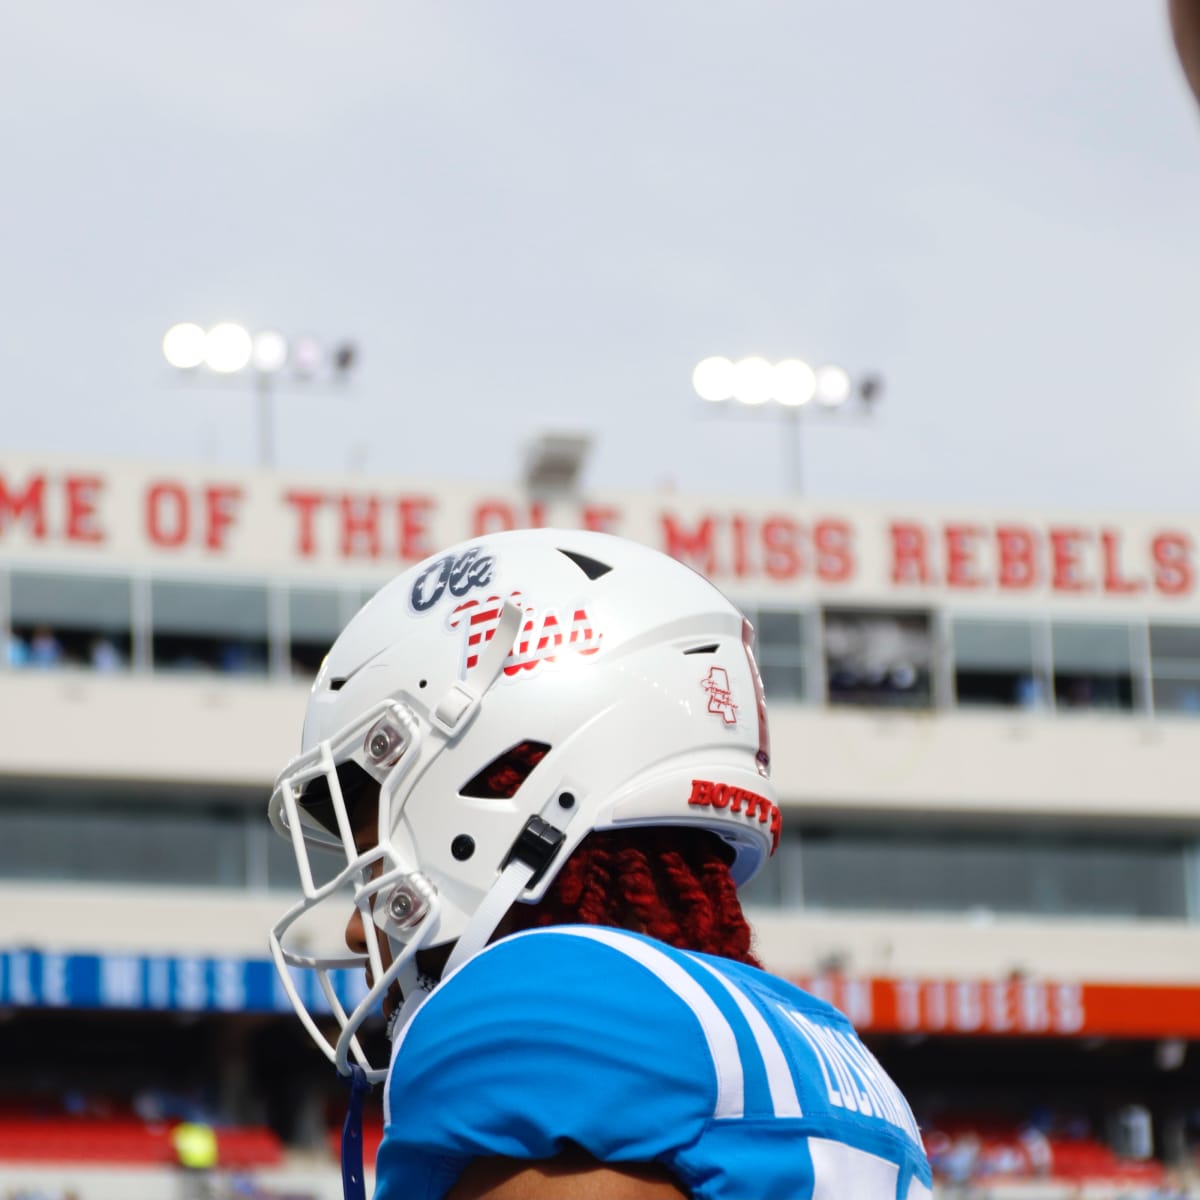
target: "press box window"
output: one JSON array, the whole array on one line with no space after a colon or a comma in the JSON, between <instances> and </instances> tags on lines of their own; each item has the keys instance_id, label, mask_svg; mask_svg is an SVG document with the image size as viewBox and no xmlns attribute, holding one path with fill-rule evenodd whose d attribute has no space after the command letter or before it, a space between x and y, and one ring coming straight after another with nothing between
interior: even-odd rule
<instances>
[{"instance_id":1,"label":"press box window","mask_svg":"<svg viewBox=\"0 0 1200 1200\"><path fill-rule=\"evenodd\" d=\"M89 805L16 805L0 803L0 879L87 882L114 882L145 885L244 887L246 878L245 823L242 816L220 811L172 811L168 804L158 813L141 808L119 809Z\"/></svg>"},{"instance_id":2,"label":"press box window","mask_svg":"<svg viewBox=\"0 0 1200 1200\"><path fill-rule=\"evenodd\" d=\"M918 831L845 829L803 830L801 868L805 906L818 909L906 912L977 912L1180 920L1188 915L1187 884L1188 845L1180 840L1075 834L1019 833L997 830Z\"/></svg>"},{"instance_id":3,"label":"press box window","mask_svg":"<svg viewBox=\"0 0 1200 1200\"><path fill-rule=\"evenodd\" d=\"M956 703L965 706L1038 707L1046 703L1049 695L1045 673L1038 666L1035 653L1034 627L1029 622L970 619L954 619L951 626Z\"/></svg>"},{"instance_id":4,"label":"press box window","mask_svg":"<svg viewBox=\"0 0 1200 1200\"><path fill-rule=\"evenodd\" d=\"M932 643L929 614L922 612L892 612L873 610L827 609L823 615L823 643L828 703L893 708L928 708L932 706Z\"/></svg>"},{"instance_id":5,"label":"press box window","mask_svg":"<svg viewBox=\"0 0 1200 1200\"><path fill-rule=\"evenodd\" d=\"M343 625L341 594L335 591L299 588L292 588L288 594L289 653L292 673L300 676L313 677Z\"/></svg>"},{"instance_id":6,"label":"press box window","mask_svg":"<svg viewBox=\"0 0 1200 1200\"><path fill-rule=\"evenodd\" d=\"M236 585L212 585L159 580L152 582L151 593L153 663L157 670L213 670L231 674L261 675L267 670L267 593L265 588Z\"/></svg>"},{"instance_id":7,"label":"press box window","mask_svg":"<svg viewBox=\"0 0 1200 1200\"><path fill-rule=\"evenodd\" d=\"M83 575L14 571L10 577L10 641L7 661L11 666L48 667L67 665L90 667L101 671L127 668L131 658L131 585L128 579Z\"/></svg>"},{"instance_id":8,"label":"press box window","mask_svg":"<svg viewBox=\"0 0 1200 1200\"><path fill-rule=\"evenodd\" d=\"M1133 708L1133 678L1131 629L1128 625L1054 622L1051 631L1055 702L1059 708L1128 710Z\"/></svg>"},{"instance_id":9,"label":"press box window","mask_svg":"<svg viewBox=\"0 0 1200 1200\"><path fill-rule=\"evenodd\" d=\"M1149 631L1153 700L1155 711L1186 714L1200 714L1200 626L1176 625L1151 625Z\"/></svg>"}]
</instances>

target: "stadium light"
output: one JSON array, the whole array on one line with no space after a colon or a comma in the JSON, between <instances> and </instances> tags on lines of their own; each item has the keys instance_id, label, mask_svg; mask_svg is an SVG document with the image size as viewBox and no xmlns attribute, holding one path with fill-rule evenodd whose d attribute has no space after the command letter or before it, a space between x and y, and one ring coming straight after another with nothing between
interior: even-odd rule
<instances>
[{"instance_id":1,"label":"stadium light","mask_svg":"<svg viewBox=\"0 0 1200 1200\"><path fill-rule=\"evenodd\" d=\"M269 374L274 374L283 368L288 359L288 344L284 335L274 330L266 330L254 335L251 362L256 370Z\"/></svg>"},{"instance_id":2,"label":"stadium light","mask_svg":"<svg viewBox=\"0 0 1200 1200\"><path fill-rule=\"evenodd\" d=\"M248 330L235 323L227 322L216 325L208 331L205 341L205 364L212 370L220 374L231 374L242 370L250 362L253 344Z\"/></svg>"},{"instance_id":3,"label":"stadium light","mask_svg":"<svg viewBox=\"0 0 1200 1200\"><path fill-rule=\"evenodd\" d=\"M170 328L164 336L162 346L164 356L169 364L176 369L187 370L196 368L204 361L206 336L204 331L200 326L190 323L180 323Z\"/></svg>"},{"instance_id":4,"label":"stadium light","mask_svg":"<svg viewBox=\"0 0 1200 1200\"><path fill-rule=\"evenodd\" d=\"M316 375L320 369L323 358L323 350L320 342L315 338L306 336L298 339L295 343L293 357L296 374L307 379Z\"/></svg>"},{"instance_id":5,"label":"stadium light","mask_svg":"<svg viewBox=\"0 0 1200 1200\"><path fill-rule=\"evenodd\" d=\"M837 407L844 403L850 395L851 385L849 374L841 367L834 365L823 365L815 373L816 396L819 402L829 407Z\"/></svg>"},{"instance_id":6,"label":"stadium light","mask_svg":"<svg viewBox=\"0 0 1200 1200\"><path fill-rule=\"evenodd\" d=\"M241 324L226 321L214 325L207 330L193 322L178 323L167 330L162 340L162 353L168 365L191 376L202 366L217 376L234 377L248 370L252 372L258 400L258 435L260 464L267 466L273 460L273 441L271 425L271 394L275 380L290 366L290 376L310 387L323 372L334 383L343 384L349 379L358 360L358 348L352 341L344 340L327 348L318 338L307 336L290 341L280 330L267 329L252 333Z\"/></svg>"},{"instance_id":7,"label":"stadium light","mask_svg":"<svg viewBox=\"0 0 1200 1200\"><path fill-rule=\"evenodd\" d=\"M815 396L817 385L816 376L812 368L801 360L791 359L776 364L774 368L774 397L780 404L790 407L799 407L809 402Z\"/></svg>"},{"instance_id":8,"label":"stadium light","mask_svg":"<svg viewBox=\"0 0 1200 1200\"><path fill-rule=\"evenodd\" d=\"M758 357L750 357L739 361L735 366L733 399L738 403L749 406L759 406L773 398L774 373L772 365L765 359Z\"/></svg>"},{"instance_id":9,"label":"stadium light","mask_svg":"<svg viewBox=\"0 0 1200 1200\"><path fill-rule=\"evenodd\" d=\"M724 356L710 356L698 363L692 373L692 385L698 396L714 409L731 401L738 407L783 413L792 425L790 473L793 488L798 494L802 489L802 463L800 429L801 414L815 402L818 408L829 413L847 410L849 401L856 395L861 413L869 416L882 393L883 381L878 374L865 375L856 384L844 367L829 362L815 368L802 360L793 358L773 363L757 355L734 361Z\"/></svg>"},{"instance_id":10,"label":"stadium light","mask_svg":"<svg viewBox=\"0 0 1200 1200\"><path fill-rule=\"evenodd\" d=\"M699 396L707 402L718 403L731 399L734 391L735 371L734 364L728 359L717 355L705 359L696 366L693 372L693 386Z\"/></svg>"}]
</instances>

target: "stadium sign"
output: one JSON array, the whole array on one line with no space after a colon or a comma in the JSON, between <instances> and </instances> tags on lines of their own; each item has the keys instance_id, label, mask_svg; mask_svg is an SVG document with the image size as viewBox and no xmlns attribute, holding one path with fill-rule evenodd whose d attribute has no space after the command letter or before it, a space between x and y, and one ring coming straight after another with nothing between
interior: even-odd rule
<instances>
[{"instance_id":1,"label":"stadium sign","mask_svg":"<svg viewBox=\"0 0 1200 1200\"><path fill-rule=\"evenodd\" d=\"M510 528L550 525L615 532L675 555L729 590L920 604L942 599L965 605L1109 607L1128 605L1178 611L1196 602L1200 557L1200 518L1164 520L1106 515L965 511L914 505L873 508L794 499L756 500L663 494L629 494L546 501L511 490L415 480L368 481L218 469L21 460L0 458L0 553L14 559L194 570L290 577L340 573L358 580L383 579L457 541Z\"/></svg>"},{"instance_id":2,"label":"stadium sign","mask_svg":"<svg viewBox=\"0 0 1200 1200\"><path fill-rule=\"evenodd\" d=\"M1002 980L910 979L819 976L792 980L842 1010L861 1033L1015 1036L1099 1036L1200 1039L1200 986L1089 983L1018 978ZM194 1013L291 1012L291 1007L271 960L230 957L70 954L14 949L0 952L0 1006L12 1008L58 1008L190 1012ZM331 971L335 991L342 1004L352 1009L366 994L365 978L359 970ZM331 1011L312 971L294 974L295 984L312 1012Z\"/></svg>"},{"instance_id":3,"label":"stadium sign","mask_svg":"<svg viewBox=\"0 0 1200 1200\"><path fill-rule=\"evenodd\" d=\"M272 961L229 957L68 954L19 949L0 952L0 1007L147 1010L187 1012L292 1012L292 1008ZM330 972L334 990L343 1006L356 1007L368 990L361 970L338 970ZM330 1013L330 1006L319 986L315 971L294 972L293 979L310 1012Z\"/></svg>"},{"instance_id":4,"label":"stadium sign","mask_svg":"<svg viewBox=\"0 0 1200 1200\"><path fill-rule=\"evenodd\" d=\"M839 976L793 977L793 982L833 1004L847 1015L860 1033L881 1033L1008 1036L1099 1036L1137 1038L1195 1038L1200 1035L1200 986L1095 983L1016 977L1001 980L873 978Z\"/></svg>"}]
</instances>

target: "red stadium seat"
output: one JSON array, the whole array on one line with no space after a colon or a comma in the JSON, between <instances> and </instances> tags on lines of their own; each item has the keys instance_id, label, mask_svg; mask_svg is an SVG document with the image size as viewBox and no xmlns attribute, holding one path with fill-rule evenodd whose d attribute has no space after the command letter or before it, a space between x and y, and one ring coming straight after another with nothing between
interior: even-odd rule
<instances>
[{"instance_id":1,"label":"red stadium seat","mask_svg":"<svg viewBox=\"0 0 1200 1200\"><path fill-rule=\"evenodd\" d=\"M0 1112L0 1161L35 1163L170 1164L176 1160L168 1125L162 1124L148 1125L133 1117L95 1118L47 1117L24 1117ZM236 1168L276 1165L283 1161L283 1146L274 1133L263 1127L232 1127L217 1129L218 1162L221 1167Z\"/></svg>"},{"instance_id":2,"label":"red stadium seat","mask_svg":"<svg viewBox=\"0 0 1200 1200\"><path fill-rule=\"evenodd\" d=\"M238 1168L279 1165L283 1160L283 1147L277 1136L266 1127L240 1127L236 1128L221 1128L217 1129L219 1163L223 1168Z\"/></svg>"}]
</instances>

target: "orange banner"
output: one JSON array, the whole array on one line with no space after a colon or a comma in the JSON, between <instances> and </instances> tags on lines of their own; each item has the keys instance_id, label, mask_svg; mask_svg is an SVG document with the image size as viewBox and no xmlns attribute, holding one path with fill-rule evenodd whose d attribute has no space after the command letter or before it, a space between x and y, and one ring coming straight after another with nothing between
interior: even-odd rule
<instances>
[{"instance_id":1,"label":"orange banner","mask_svg":"<svg viewBox=\"0 0 1200 1200\"><path fill-rule=\"evenodd\" d=\"M1104 1036L1138 1038L1200 1038L1200 986L1111 984L1024 979L984 980L859 978L848 976L794 977L793 982L835 1005L848 1016L860 1032L1011 1036Z\"/></svg>"}]
</instances>

